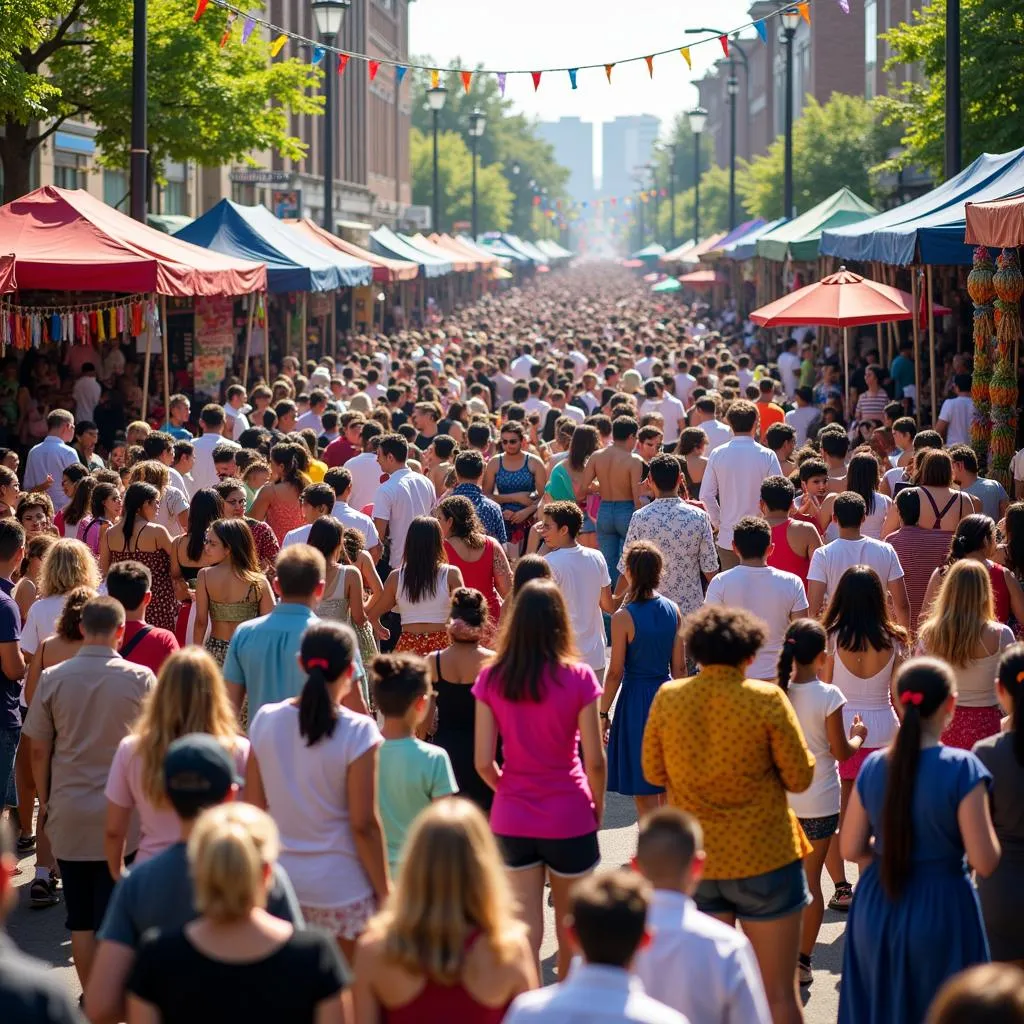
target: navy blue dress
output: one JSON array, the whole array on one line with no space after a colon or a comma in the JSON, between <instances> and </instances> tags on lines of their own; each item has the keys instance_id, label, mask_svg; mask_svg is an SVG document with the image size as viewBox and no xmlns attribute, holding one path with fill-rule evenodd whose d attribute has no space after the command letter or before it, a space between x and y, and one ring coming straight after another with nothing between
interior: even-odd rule
<instances>
[{"instance_id":1,"label":"navy blue dress","mask_svg":"<svg viewBox=\"0 0 1024 1024\"><path fill-rule=\"evenodd\" d=\"M671 657L678 625L676 604L656 593L652 599L631 603L625 606L634 623L635 637L627 646L623 676L610 732L608 748L608 791L629 795L652 795L664 792L662 788L653 786L644 778L641 767L641 750L644 731L652 702L660 686L671 678Z\"/></svg>"},{"instance_id":2,"label":"navy blue dress","mask_svg":"<svg viewBox=\"0 0 1024 1024\"><path fill-rule=\"evenodd\" d=\"M862 874L851 907L846 932L838 1024L919 1024L943 981L965 968L990 959L978 898L967 872L957 813L960 802L982 781L989 785L992 776L977 757L969 751L942 745L921 750L912 809L913 845L910 880L900 898L893 903L881 886L877 861ZM855 783L879 848L885 843L880 831L888 764L885 750L875 751L865 760Z\"/></svg>"}]
</instances>

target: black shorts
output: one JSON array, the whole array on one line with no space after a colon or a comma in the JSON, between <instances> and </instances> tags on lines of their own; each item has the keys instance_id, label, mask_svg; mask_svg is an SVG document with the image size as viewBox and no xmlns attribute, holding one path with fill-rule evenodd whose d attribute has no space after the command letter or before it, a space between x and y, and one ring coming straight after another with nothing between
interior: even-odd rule
<instances>
[{"instance_id":1,"label":"black shorts","mask_svg":"<svg viewBox=\"0 0 1024 1024\"><path fill-rule=\"evenodd\" d=\"M98 931L103 919L115 884L106 861L70 861L57 859L63 884L63 896L66 909L65 927L71 932ZM129 866L135 857L134 853L124 859Z\"/></svg>"},{"instance_id":2,"label":"black shorts","mask_svg":"<svg viewBox=\"0 0 1024 1024\"><path fill-rule=\"evenodd\" d=\"M546 867L552 874L564 877L573 877L585 875L594 869L600 860L597 832L593 831L583 835L561 839L550 839L497 835L507 869L515 871L540 866Z\"/></svg>"}]
</instances>

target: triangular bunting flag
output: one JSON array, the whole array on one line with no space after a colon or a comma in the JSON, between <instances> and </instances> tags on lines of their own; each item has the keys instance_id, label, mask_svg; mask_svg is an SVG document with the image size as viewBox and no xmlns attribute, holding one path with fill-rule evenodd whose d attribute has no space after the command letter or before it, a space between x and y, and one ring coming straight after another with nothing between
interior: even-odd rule
<instances>
[{"instance_id":1,"label":"triangular bunting flag","mask_svg":"<svg viewBox=\"0 0 1024 1024\"><path fill-rule=\"evenodd\" d=\"M472 71L463 70L460 73L461 80L466 94L470 92L472 77Z\"/></svg>"},{"instance_id":2,"label":"triangular bunting flag","mask_svg":"<svg viewBox=\"0 0 1024 1024\"><path fill-rule=\"evenodd\" d=\"M338 76L339 75L343 74L350 59L349 54L338 54L337 69Z\"/></svg>"},{"instance_id":3,"label":"triangular bunting flag","mask_svg":"<svg viewBox=\"0 0 1024 1024\"><path fill-rule=\"evenodd\" d=\"M219 48L224 48L229 40L233 26L238 15L233 12L229 13L225 28L219 43Z\"/></svg>"},{"instance_id":4,"label":"triangular bunting flag","mask_svg":"<svg viewBox=\"0 0 1024 1024\"><path fill-rule=\"evenodd\" d=\"M497 74L497 81L501 97L504 99L506 83L506 73L502 72Z\"/></svg>"},{"instance_id":5,"label":"triangular bunting flag","mask_svg":"<svg viewBox=\"0 0 1024 1024\"><path fill-rule=\"evenodd\" d=\"M724 34L718 37L723 50L726 57L730 56L729 55L728 37Z\"/></svg>"},{"instance_id":6,"label":"triangular bunting flag","mask_svg":"<svg viewBox=\"0 0 1024 1024\"><path fill-rule=\"evenodd\" d=\"M439 87L439 71L435 69L430 71L431 84L431 88L435 89Z\"/></svg>"},{"instance_id":7,"label":"triangular bunting flag","mask_svg":"<svg viewBox=\"0 0 1024 1024\"><path fill-rule=\"evenodd\" d=\"M375 79L380 67L380 61L374 60L370 60L368 63L369 78L371 82Z\"/></svg>"},{"instance_id":8,"label":"triangular bunting flag","mask_svg":"<svg viewBox=\"0 0 1024 1024\"><path fill-rule=\"evenodd\" d=\"M193 22L198 22L207 8L209 0L197 0L197 4L196 9L193 15Z\"/></svg>"},{"instance_id":9,"label":"triangular bunting flag","mask_svg":"<svg viewBox=\"0 0 1024 1024\"><path fill-rule=\"evenodd\" d=\"M681 55L686 62L690 70L692 70L692 62L689 47L684 47L680 49Z\"/></svg>"},{"instance_id":10,"label":"triangular bunting flag","mask_svg":"<svg viewBox=\"0 0 1024 1024\"><path fill-rule=\"evenodd\" d=\"M272 58L277 57L288 40L288 36L285 34L280 34L271 45L270 50L270 54Z\"/></svg>"},{"instance_id":11,"label":"triangular bunting flag","mask_svg":"<svg viewBox=\"0 0 1024 1024\"><path fill-rule=\"evenodd\" d=\"M408 70L406 66L397 65L395 69L396 82L398 87L400 87Z\"/></svg>"},{"instance_id":12,"label":"triangular bunting flag","mask_svg":"<svg viewBox=\"0 0 1024 1024\"><path fill-rule=\"evenodd\" d=\"M312 60L312 64L317 65L324 57L326 52L324 47L316 46L313 51Z\"/></svg>"},{"instance_id":13,"label":"triangular bunting flag","mask_svg":"<svg viewBox=\"0 0 1024 1024\"><path fill-rule=\"evenodd\" d=\"M243 27L242 40L243 45L247 43L255 27L255 21L252 17L247 17Z\"/></svg>"},{"instance_id":14,"label":"triangular bunting flag","mask_svg":"<svg viewBox=\"0 0 1024 1024\"><path fill-rule=\"evenodd\" d=\"M647 65L650 77L653 78L653 63L654 59L653 55L649 55L644 58Z\"/></svg>"},{"instance_id":15,"label":"triangular bunting flag","mask_svg":"<svg viewBox=\"0 0 1024 1024\"><path fill-rule=\"evenodd\" d=\"M753 26L757 34L763 43L767 44L768 40L767 27L763 19L755 22Z\"/></svg>"},{"instance_id":16,"label":"triangular bunting flag","mask_svg":"<svg viewBox=\"0 0 1024 1024\"><path fill-rule=\"evenodd\" d=\"M802 19L809 25L811 23L810 10L810 4L807 2L801 2L796 5Z\"/></svg>"},{"instance_id":17,"label":"triangular bunting flag","mask_svg":"<svg viewBox=\"0 0 1024 1024\"><path fill-rule=\"evenodd\" d=\"M572 89L575 90L577 89L577 76L578 68L571 68L567 70L570 80Z\"/></svg>"},{"instance_id":18,"label":"triangular bunting flag","mask_svg":"<svg viewBox=\"0 0 1024 1024\"><path fill-rule=\"evenodd\" d=\"M535 92L539 89L539 85L541 80L542 72L536 71L530 73L533 81Z\"/></svg>"},{"instance_id":19,"label":"triangular bunting flag","mask_svg":"<svg viewBox=\"0 0 1024 1024\"><path fill-rule=\"evenodd\" d=\"M606 64L605 66L606 76L609 84L611 84L612 72L614 64Z\"/></svg>"}]
</instances>

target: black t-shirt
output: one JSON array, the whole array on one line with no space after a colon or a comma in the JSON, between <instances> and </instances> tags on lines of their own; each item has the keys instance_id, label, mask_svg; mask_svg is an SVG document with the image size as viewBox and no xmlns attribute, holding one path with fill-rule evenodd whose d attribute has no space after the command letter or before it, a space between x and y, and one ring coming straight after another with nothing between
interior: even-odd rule
<instances>
[{"instance_id":1,"label":"black t-shirt","mask_svg":"<svg viewBox=\"0 0 1024 1024\"><path fill-rule=\"evenodd\" d=\"M127 985L128 991L158 1009L163 1024L223 1024L227 1021L243 1021L247 1024L315 1024L316 1004L340 992L349 982L349 975L333 938L317 930L296 931L285 944L266 958L246 963L234 963L212 960L195 948L181 930L164 934L152 932L144 938Z\"/></svg>"}]
</instances>

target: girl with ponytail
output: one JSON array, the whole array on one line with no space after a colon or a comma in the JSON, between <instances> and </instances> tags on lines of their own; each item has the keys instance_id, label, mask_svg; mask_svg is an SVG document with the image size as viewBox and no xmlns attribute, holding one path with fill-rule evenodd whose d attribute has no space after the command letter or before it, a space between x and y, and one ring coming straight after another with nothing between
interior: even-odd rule
<instances>
[{"instance_id":1,"label":"girl with ponytail","mask_svg":"<svg viewBox=\"0 0 1024 1024\"><path fill-rule=\"evenodd\" d=\"M302 492L310 482L307 472L309 467L309 454L304 445L292 442L283 442L275 445L270 452L271 479L259 489L250 511L251 518L267 523L281 544L287 531L306 525L299 500Z\"/></svg>"},{"instance_id":2,"label":"girl with ponytail","mask_svg":"<svg viewBox=\"0 0 1024 1024\"><path fill-rule=\"evenodd\" d=\"M1005 650L1000 661L997 680L997 696L1008 717L1003 724L1003 732L975 743L973 751L993 776L990 798L995 831L1001 846L1008 851L1024 851L1024 815L1021 795L1024 791L1024 644L1016 643ZM1024 967L1024 931L1021 926L1024 915L1024 860L1018 852L1002 858L995 872L987 878L978 878L977 885L986 930L993 960L1014 961Z\"/></svg>"},{"instance_id":3,"label":"girl with ponytail","mask_svg":"<svg viewBox=\"0 0 1024 1024\"><path fill-rule=\"evenodd\" d=\"M246 800L268 811L281 832L281 863L291 879L307 922L330 931L350 962L357 939L388 893L389 882L383 833L376 807L379 747L384 741L373 719L342 706L359 667L356 637L349 626L329 621L315 621L302 634L298 660L307 677L299 697L261 707L249 726L251 753L247 767ZM261 771L261 762L271 766L267 773Z\"/></svg>"},{"instance_id":4,"label":"girl with ponytail","mask_svg":"<svg viewBox=\"0 0 1024 1024\"><path fill-rule=\"evenodd\" d=\"M865 760L845 814L840 837L841 855L861 865L860 880L847 925L838 1024L875 1024L923 1020L936 993L946 979L971 965L990 959L980 911L968 870L985 879L996 870L1001 851L989 811L988 789L993 777L975 753L941 744L940 735L952 716L956 701L955 678L949 666L935 658L913 658L900 668L894 682L894 698L903 722L890 748L874 752Z\"/></svg>"},{"instance_id":5,"label":"girl with ponytail","mask_svg":"<svg viewBox=\"0 0 1024 1024\"><path fill-rule=\"evenodd\" d=\"M867 738L868 729L859 715L854 714L847 739L842 711L847 699L836 685L821 681L820 676L828 667L827 632L817 620L802 618L791 623L787 630L778 662L778 682L792 703L808 746L815 759L814 777L809 788L800 793L786 793L790 805L813 848L803 859L812 901L803 911L798 970L800 985L810 984L813 979L811 960L824 912L821 878L827 851L838 829L841 795L838 762L853 756Z\"/></svg>"}]
</instances>

